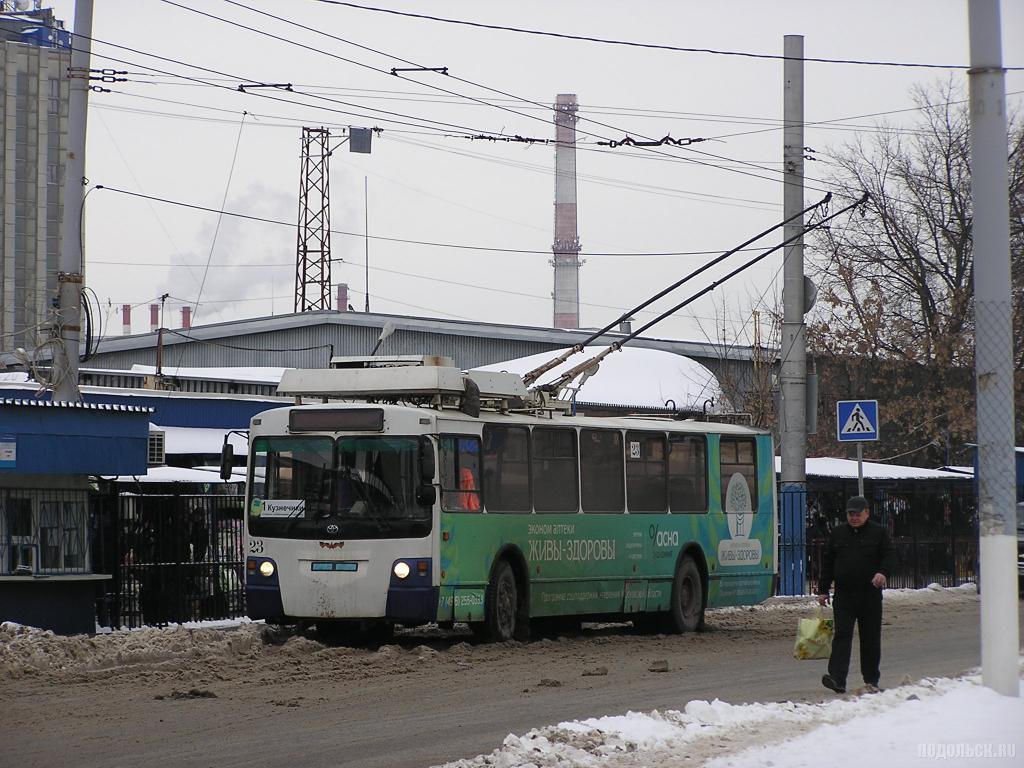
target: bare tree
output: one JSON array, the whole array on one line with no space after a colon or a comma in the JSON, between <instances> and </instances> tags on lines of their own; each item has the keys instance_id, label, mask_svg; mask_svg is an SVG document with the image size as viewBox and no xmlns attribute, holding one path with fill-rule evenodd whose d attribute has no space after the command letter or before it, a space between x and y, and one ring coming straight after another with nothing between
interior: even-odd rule
<instances>
[{"instance_id":1,"label":"bare tree","mask_svg":"<svg viewBox=\"0 0 1024 768\"><path fill-rule=\"evenodd\" d=\"M945 459L950 443L970 441L974 436L973 363L974 335L968 105L961 90L949 82L928 88L918 87L911 92L921 119L909 128L882 124L874 134L845 146L835 154L831 181L852 198L868 191L871 200L845 224L813 233L811 240L821 297L809 331L810 348L826 371L821 387L833 398L877 396L886 402L891 434L878 447L884 455L939 445L946 449L920 453L921 462ZM1010 116L1009 162L1016 372L1024 371L1024 138L1020 118Z\"/></svg>"},{"instance_id":2,"label":"bare tree","mask_svg":"<svg viewBox=\"0 0 1024 768\"><path fill-rule=\"evenodd\" d=\"M782 315L780 298L776 292L770 297L748 295L745 303L737 300L735 307L729 308L725 295L716 306L712 329L707 327L708 323L695 318L702 333L707 341L716 344L721 351L715 373L728 408L738 412L749 413L754 426L770 428L776 425L774 394L776 383L778 349L780 344ZM734 350L751 350L751 364L735 362Z\"/></svg>"}]
</instances>

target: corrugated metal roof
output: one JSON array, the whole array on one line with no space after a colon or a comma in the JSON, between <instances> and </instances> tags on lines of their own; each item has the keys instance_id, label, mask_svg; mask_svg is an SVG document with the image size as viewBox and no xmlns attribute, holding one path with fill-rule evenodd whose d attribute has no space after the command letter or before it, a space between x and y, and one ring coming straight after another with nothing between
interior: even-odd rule
<instances>
[{"instance_id":1,"label":"corrugated metal roof","mask_svg":"<svg viewBox=\"0 0 1024 768\"><path fill-rule=\"evenodd\" d=\"M132 413L154 413L153 408L115 404L78 402L72 401L48 401L28 399L0 398L0 405L54 408L68 408L86 410Z\"/></svg>"}]
</instances>

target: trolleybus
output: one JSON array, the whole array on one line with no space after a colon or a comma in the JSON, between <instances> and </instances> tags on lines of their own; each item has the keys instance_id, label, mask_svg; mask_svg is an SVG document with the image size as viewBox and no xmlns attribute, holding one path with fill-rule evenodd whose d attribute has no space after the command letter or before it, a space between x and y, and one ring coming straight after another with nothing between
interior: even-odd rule
<instances>
[{"instance_id":1,"label":"trolleybus","mask_svg":"<svg viewBox=\"0 0 1024 768\"><path fill-rule=\"evenodd\" d=\"M383 368L341 368L286 372L279 391L321 401L265 411L251 419L245 529L247 541L246 592L249 617L277 623L307 623L328 635L355 630L387 630L394 625L467 623L480 635L496 641L527 638L531 623L628 619L641 626L679 633L701 628L706 608L759 603L772 593L777 564L773 441L769 432L733 424L652 417L576 417L553 404L531 401L521 379L510 374L463 372L443 364Z\"/></svg>"}]
</instances>

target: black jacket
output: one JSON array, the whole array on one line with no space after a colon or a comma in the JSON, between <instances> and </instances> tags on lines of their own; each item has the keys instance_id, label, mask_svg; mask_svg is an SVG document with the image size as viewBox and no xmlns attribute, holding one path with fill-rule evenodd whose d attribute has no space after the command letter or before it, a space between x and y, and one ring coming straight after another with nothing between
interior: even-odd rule
<instances>
[{"instance_id":1,"label":"black jacket","mask_svg":"<svg viewBox=\"0 0 1024 768\"><path fill-rule=\"evenodd\" d=\"M896 564L896 552L887 530L881 525L869 520L862 526L856 529L847 524L840 525L832 531L824 551L818 590L818 594L826 594L834 579L837 591L864 591L872 589L871 581L875 573L881 573L889 578Z\"/></svg>"}]
</instances>

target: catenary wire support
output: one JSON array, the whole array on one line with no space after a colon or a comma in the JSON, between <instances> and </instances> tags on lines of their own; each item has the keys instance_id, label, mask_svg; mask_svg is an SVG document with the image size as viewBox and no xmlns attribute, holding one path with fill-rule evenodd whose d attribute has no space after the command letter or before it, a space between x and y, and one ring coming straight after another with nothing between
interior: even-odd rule
<instances>
[{"instance_id":1,"label":"catenary wire support","mask_svg":"<svg viewBox=\"0 0 1024 768\"><path fill-rule=\"evenodd\" d=\"M295 291L294 312L325 310L331 309L330 287L331 279L329 189L329 159L331 152L328 146L330 135L329 129L304 127L302 135Z\"/></svg>"},{"instance_id":2,"label":"catenary wire support","mask_svg":"<svg viewBox=\"0 0 1024 768\"><path fill-rule=\"evenodd\" d=\"M397 76L399 73L412 72L433 72L445 75L448 75L448 67L410 67L408 68L391 68L390 73Z\"/></svg>"},{"instance_id":3,"label":"catenary wire support","mask_svg":"<svg viewBox=\"0 0 1024 768\"><path fill-rule=\"evenodd\" d=\"M710 140L702 137L674 139L669 134L659 140L637 140L627 135L624 139L619 140L599 141L595 143L600 146L607 146L611 148L615 148L623 146L636 147L655 147L664 145L681 146L688 146L694 144Z\"/></svg>"},{"instance_id":4,"label":"catenary wire support","mask_svg":"<svg viewBox=\"0 0 1024 768\"><path fill-rule=\"evenodd\" d=\"M284 91L293 92L293 87L291 83L244 83L238 85L237 90L243 92L243 93L253 89L268 88L284 90Z\"/></svg>"}]
</instances>

